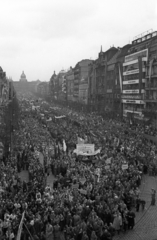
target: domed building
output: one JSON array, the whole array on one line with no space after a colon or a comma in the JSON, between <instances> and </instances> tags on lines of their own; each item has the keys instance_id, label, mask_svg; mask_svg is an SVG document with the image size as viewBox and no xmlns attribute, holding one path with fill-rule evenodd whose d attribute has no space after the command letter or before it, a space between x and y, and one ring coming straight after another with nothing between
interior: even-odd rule
<instances>
[{"instance_id":1,"label":"domed building","mask_svg":"<svg viewBox=\"0 0 157 240\"><path fill-rule=\"evenodd\" d=\"M20 77L19 83L18 86L20 92L28 92L29 88L29 84L26 78L26 76L24 72L25 71L23 71Z\"/></svg>"},{"instance_id":2,"label":"domed building","mask_svg":"<svg viewBox=\"0 0 157 240\"><path fill-rule=\"evenodd\" d=\"M24 70L21 75L21 77L19 81L25 83L27 82L26 76L24 72Z\"/></svg>"}]
</instances>

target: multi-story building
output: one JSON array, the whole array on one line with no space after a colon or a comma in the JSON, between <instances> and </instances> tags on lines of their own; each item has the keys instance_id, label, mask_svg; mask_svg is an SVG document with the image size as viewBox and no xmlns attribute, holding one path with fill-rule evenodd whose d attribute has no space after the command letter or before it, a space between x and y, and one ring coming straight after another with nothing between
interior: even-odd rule
<instances>
[{"instance_id":1,"label":"multi-story building","mask_svg":"<svg viewBox=\"0 0 157 240\"><path fill-rule=\"evenodd\" d=\"M123 118L122 103L121 99L122 99L123 96L122 91L122 70L123 66L122 66L126 55L131 46L131 44L128 44L119 49L116 59L115 68L115 77L114 94L114 110L116 114L117 115L118 115L122 118ZM125 98L125 95L124 96Z\"/></svg>"},{"instance_id":2,"label":"multi-story building","mask_svg":"<svg viewBox=\"0 0 157 240\"><path fill-rule=\"evenodd\" d=\"M132 43L132 47L129 49L127 54L125 57L123 65L122 91L123 116L135 119L143 120L144 115L143 114L143 110L146 106L145 101L145 93L146 71L146 67L148 59L148 52L149 44L150 44L152 40L149 33L145 35L142 35L137 37Z\"/></svg>"},{"instance_id":3,"label":"multi-story building","mask_svg":"<svg viewBox=\"0 0 157 240\"><path fill-rule=\"evenodd\" d=\"M149 58L147 63L146 76L146 81L145 85L146 99L145 97L146 106L143 112L146 118L150 119L154 126L155 127L157 128L157 31L155 32L154 32L150 35L152 40L149 47L149 54L148 52Z\"/></svg>"},{"instance_id":4,"label":"multi-story building","mask_svg":"<svg viewBox=\"0 0 157 240\"><path fill-rule=\"evenodd\" d=\"M74 90L73 94L74 98L74 101L79 102L79 87L80 81L82 81L86 79L88 79L89 65L92 61L93 60L86 59L84 60L83 60L77 63L74 69Z\"/></svg>"},{"instance_id":5,"label":"multi-story building","mask_svg":"<svg viewBox=\"0 0 157 240\"><path fill-rule=\"evenodd\" d=\"M57 97L57 89L56 88L58 87L57 80L57 76L55 72L54 70L54 72L50 79L49 84L49 96L50 94L51 98L56 99Z\"/></svg>"},{"instance_id":6,"label":"multi-story building","mask_svg":"<svg viewBox=\"0 0 157 240\"><path fill-rule=\"evenodd\" d=\"M58 91L57 95L57 99L63 101L67 100L66 87L66 76L67 72L66 70L62 70L58 73L57 77Z\"/></svg>"},{"instance_id":7,"label":"multi-story building","mask_svg":"<svg viewBox=\"0 0 157 240\"><path fill-rule=\"evenodd\" d=\"M66 76L66 84L67 90L66 88L67 92L67 100L69 101L73 101L73 96L74 82L74 72L72 68L71 66L69 71L67 71Z\"/></svg>"},{"instance_id":8,"label":"multi-story building","mask_svg":"<svg viewBox=\"0 0 157 240\"><path fill-rule=\"evenodd\" d=\"M107 110L112 113L113 116L119 115L121 110L120 101L120 87L119 82L117 78L117 74L118 75L116 70L117 64L117 59L121 52L121 50L119 47L118 50L114 56L107 62L106 80L106 110Z\"/></svg>"},{"instance_id":9,"label":"multi-story building","mask_svg":"<svg viewBox=\"0 0 157 240\"><path fill-rule=\"evenodd\" d=\"M95 111L95 107L96 109L95 105L96 99L95 101L96 93L96 79L95 74L96 76L95 72L96 74L95 65L95 61L93 61L93 62L89 64L89 71L88 76L89 74L88 81L88 104L90 111Z\"/></svg>"},{"instance_id":10,"label":"multi-story building","mask_svg":"<svg viewBox=\"0 0 157 240\"><path fill-rule=\"evenodd\" d=\"M98 59L95 60L89 67L89 91L88 95L89 99L89 105L90 105L92 110L104 111L106 108L106 79L107 63L116 53L118 50L117 48L113 47L112 47L105 52L102 51L102 47L100 52L98 55Z\"/></svg>"},{"instance_id":11,"label":"multi-story building","mask_svg":"<svg viewBox=\"0 0 157 240\"><path fill-rule=\"evenodd\" d=\"M46 97L44 96L48 96L49 90L49 83L47 82L40 82L37 86L37 93L41 96Z\"/></svg>"},{"instance_id":12,"label":"multi-story building","mask_svg":"<svg viewBox=\"0 0 157 240\"><path fill-rule=\"evenodd\" d=\"M86 104L87 106L88 100L88 79L86 79L81 81L80 80L79 87L79 102L83 104Z\"/></svg>"}]
</instances>

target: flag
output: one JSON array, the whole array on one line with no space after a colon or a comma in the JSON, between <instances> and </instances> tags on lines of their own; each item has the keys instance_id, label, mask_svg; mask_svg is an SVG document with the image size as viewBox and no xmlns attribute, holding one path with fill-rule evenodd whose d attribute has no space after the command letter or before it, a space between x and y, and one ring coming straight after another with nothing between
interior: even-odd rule
<instances>
[{"instance_id":1,"label":"flag","mask_svg":"<svg viewBox=\"0 0 157 240\"><path fill-rule=\"evenodd\" d=\"M22 229L24 220L25 212L25 210L22 215L21 222L20 222L17 235L16 240L20 240L21 238Z\"/></svg>"},{"instance_id":2,"label":"flag","mask_svg":"<svg viewBox=\"0 0 157 240\"><path fill-rule=\"evenodd\" d=\"M79 137L77 137L77 140L78 144L84 144L85 142L85 140Z\"/></svg>"},{"instance_id":3,"label":"flag","mask_svg":"<svg viewBox=\"0 0 157 240\"><path fill-rule=\"evenodd\" d=\"M64 139L63 140L63 151L66 152L67 147Z\"/></svg>"},{"instance_id":4,"label":"flag","mask_svg":"<svg viewBox=\"0 0 157 240\"><path fill-rule=\"evenodd\" d=\"M119 67L119 79L121 94L122 92L122 79L121 75L120 64Z\"/></svg>"},{"instance_id":5,"label":"flag","mask_svg":"<svg viewBox=\"0 0 157 240\"><path fill-rule=\"evenodd\" d=\"M119 144L120 142L118 137L117 146L118 148Z\"/></svg>"},{"instance_id":6,"label":"flag","mask_svg":"<svg viewBox=\"0 0 157 240\"><path fill-rule=\"evenodd\" d=\"M84 143L87 143L88 142L88 138L86 134L85 137Z\"/></svg>"}]
</instances>

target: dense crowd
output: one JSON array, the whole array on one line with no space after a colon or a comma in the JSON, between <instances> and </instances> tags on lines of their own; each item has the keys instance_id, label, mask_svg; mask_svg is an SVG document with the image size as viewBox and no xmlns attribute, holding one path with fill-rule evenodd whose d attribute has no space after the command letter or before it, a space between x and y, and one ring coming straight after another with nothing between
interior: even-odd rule
<instances>
[{"instance_id":1,"label":"dense crowd","mask_svg":"<svg viewBox=\"0 0 157 240\"><path fill-rule=\"evenodd\" d=\"M121 232L125 232L134 228L136 211L140 210L144 211L145 205L145 201L140 198L140 191L139 189L143 175L149 172L149 174L156 175L157 171L156 160L155 156L156 152L156 146L152 143L148 142L139 131L126 128L124 123L113 120L107 121L101 117L93 113L89 114L78 113L62 107L50 106L41 100L34 100L34 106L39 106L32 110L31 98L21 101L21 118L19 122L19 129L15 134L15 143L16 155L10 159L4 158L0 167L1 190L0 197L0 239L15 239L17 234L22 216L24 216L21 240L33 239L48 240L60 240L64 239L69 240L108 240L113 239L114 235ZM94 144L96 149L100 150L97 154L90 156L78 155L74 152L76 145L81 139L85 143ZM29 175L29 181L22 181L18 174L23 170L27 170ZM52 187L47 184L47 176L52 173L55 178ZM42 152L44 156L44 162L39 157L39 152Z\"/></svg>"}]
</instances>

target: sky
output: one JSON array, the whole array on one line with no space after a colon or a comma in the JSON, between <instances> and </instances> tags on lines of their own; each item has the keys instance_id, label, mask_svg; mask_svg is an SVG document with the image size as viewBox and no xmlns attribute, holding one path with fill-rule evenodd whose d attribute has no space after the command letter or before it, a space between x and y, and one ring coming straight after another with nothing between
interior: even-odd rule
<instances>
[{"instance_id":1,"label":"sky","mask_svg":"<svg viewBox=\"0 0 157 240\"><path fill-rule=\"evenodd\" d=\"M0 8L0 65L6 73L7 77L12 77L13 81L18 81L23 70L24 71L28 81L39 80L44 81L48 81L55 70L57 74L62 69L67 70L70 66L75 67L76 63L84 59L90 59L95 60L99 55L101 44L104 52L112 46L121 47L131 42L134 37L150 29L157 30L157 1L155 0L76 0L7 0L1 1Z\"/></svg>"}]
</instances>

